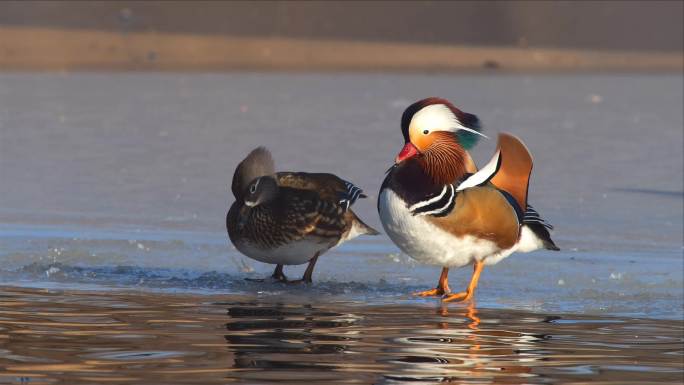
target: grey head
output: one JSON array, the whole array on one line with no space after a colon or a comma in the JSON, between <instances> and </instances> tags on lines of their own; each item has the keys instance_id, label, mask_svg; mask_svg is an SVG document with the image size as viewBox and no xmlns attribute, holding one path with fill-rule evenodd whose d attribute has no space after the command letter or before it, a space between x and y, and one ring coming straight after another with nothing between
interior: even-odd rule
<instances>
[{"instance_id":1,"label":"grey head","mask_svg":"<svg viewBox=\"0 0 684 385\"><path fill-rule=\"evenodd\" d=\"M266 176L259 177L250 183L244 196L244 204L249 207L254 207L270 201L274 199L278 192L278 185L275 177L268 175Z\"/></svg>"},{"instance_id":2,"label":"grey head","mask_svg":"<svg viewBox=\"0 0 684 385\"><path fill-rule=\"evenodd\" d=\"M237 166L234 174L231 187L234 195L238 201L244 201L247 206L252 207L269 201L275 197L278 190L278 186L275 176L274 162L270 153L265 147L258 147L249 153L245 159Z\"/></svg>"}]
</instances>

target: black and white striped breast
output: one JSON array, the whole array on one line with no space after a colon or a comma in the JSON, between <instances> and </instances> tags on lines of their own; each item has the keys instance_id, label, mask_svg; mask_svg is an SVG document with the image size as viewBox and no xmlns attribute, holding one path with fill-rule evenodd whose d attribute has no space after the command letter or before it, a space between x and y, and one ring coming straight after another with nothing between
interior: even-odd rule
<instances>
[{"instance_id":1,"label":"black and white striped breast","mask_svg":"<svg viewBox=\"0 0 684 385\"><path fill-rule=\"evenodd\" d=\"M439 195L417 202L408 207L410 212L413 216L430 215L438 217L442 217L448 215L453 209L456 199L456 192L453 185L444 185Z\"/></svg>"},{"instance_id":2,"label":"black and white striped breast","mask_svg":"<svg viewBox=\"0 0 684 385\"><path fill-rule=\"evenodd\" d=\"M409 165L401 165L393 168L386 177L380 190L391 189L406 205L410 214L414 216L423 216L428 215L440 217L448 215L453 210L458 192L454 184L442 185L434 184L422 171Z\"/></svg>"}]
</instances>

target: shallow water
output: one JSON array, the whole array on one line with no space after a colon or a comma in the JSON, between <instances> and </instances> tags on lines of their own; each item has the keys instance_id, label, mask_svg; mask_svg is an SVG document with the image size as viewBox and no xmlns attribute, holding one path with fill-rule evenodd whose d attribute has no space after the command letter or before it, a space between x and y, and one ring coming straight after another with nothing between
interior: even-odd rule
<instances>
[{"instance_id":1,"label":"shallow water","mask_svg":"<svg viewBox=\"0 0 684 385\"><path fill-rule=\"evenodd\" d=\"M682 75L545 75L221 74L0 74L0 277L7 298L0 340L9 344L0 357L7 365L3 381L25 381L15 375L29 374L30 381L97 382L87 376L110 376L111 382L127 382L127 376L169 382L181 374L218 382L233 378L276 379L297 375L329 375L347 382L436 381L440 378L503 383L582 382L596 378L607 381L681 380L681 350L663 346L681 341L684 312L682 102ZM270 275L272 267L244 258L229 244L224 227L225 214L232 200L228 187L235 164L253 147L266 144L272 151L279 169L333 172L363 186L370 198L355 204L356 213L380 230L374 202L384 173L403 143L399 130L400 113L411 101L437 94L480 116L491 139L501 130L521 135L536 158L530 193L532 205L557 228L553 236L562 251L516 254L484 271L476 296L480 333L467 327L474 322L461 305L450 305L443 316L436 299L414 299L408 293L434 286L440 268L419 265L398 251L386 236L359 238L325 254L317 264L312 288L244 281ZM483 140L472 153L480 165L491 157L496 140ZM451 271L452 288L465 287L471 269ZM631 330L641 340L667 342L645 350L636 349ZM105 323L116 332L98 334L90 323ZM305 267L286 267L287 276L297 279ZM245 337L247 342L226 341L224 335ZM563 319L552 322L539 321L558 314ZM230 334L226 324L245 329ZM41 345L30 338L41 333ZM551 339L530 337L549 334Z\"/></svg>"},{"instance_id":2,"label":"shallow water","mask_svg":"<svg viewBox=\"0 0 684 385\"><path fill-rule=\"evenodd\" d=\"M302 383L372 383L377 384L454 382L458 383L565 384L593 381L601 384L680 383L683 373L683 323L674 321L553 314L543 315L521 311L484 309L473 306L405 305L373 306L352 302L309 301L296 296L276 298L266 294L227 296L73 292L69 291L1 288L0 357L0 383L44 384L119 383L167 384L172 383Z\"/></svg>"}]
</instances>

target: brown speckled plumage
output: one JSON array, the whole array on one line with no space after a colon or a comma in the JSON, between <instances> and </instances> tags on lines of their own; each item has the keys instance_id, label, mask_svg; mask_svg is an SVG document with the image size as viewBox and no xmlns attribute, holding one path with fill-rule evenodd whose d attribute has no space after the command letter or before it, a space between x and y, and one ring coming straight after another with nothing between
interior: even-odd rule
<instances>
[{"instance_id":1,"label":"brown speckled plumage","mask_svg":"<svg viewBox=\"0 0 684 385\"><path fill-rule=\"evenodd\" d=\"M318 255L346 240L361 234L373 235L378 233L363 223L349 207L359 197L365 197L360 189L332 174L321 173L281 172L263 175L260 170L269 169L253 162L271 162L270 157L266 150L261 148L254 151L239 165L234 177L233 188L236 198L227 215L226 222L229 237L238 250L249 257L263 262L274 263L280 266L284 264L300 264L312 260L310 267L311 271ZM245 172L256 177L250 183L246 181ZM264 188L268 190L261 194L258 188ZM253 155L256 151L260 152L258 156ZM268 195L267 198L262 199L262 195Z\"/></svg>"},{"instance_id":2,"label":"brown speckled plumage","mask_svg":"<svg viewBox=\"0 0 684 385\"><path fill-rule=\"evenodd\" d=\"M278 196L271 202L249 209L245 209L245 205L236 201L229 212L227 225L233 242L248 242L258 247L265 249L275 248L310 236L321 238L321 242L330 243L330 247L334 246L350 228L356 216L346 215L342 207L335 201L331 199L325 200L317 191L284 187L280 187ZM291 179L290 173L283 173L287 179ZM298 180L302 181L305 177L300 173ZM281 178L277 178L280 185Z\"/></svg>"}]
</instances>

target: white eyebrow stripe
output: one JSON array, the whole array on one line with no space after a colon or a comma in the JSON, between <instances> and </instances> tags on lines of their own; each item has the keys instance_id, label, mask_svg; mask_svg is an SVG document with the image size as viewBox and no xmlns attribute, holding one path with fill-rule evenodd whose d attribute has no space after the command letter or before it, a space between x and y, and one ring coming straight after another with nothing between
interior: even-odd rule
<instances>
[{"instance_id":1,"label":"white eyebrow stripe","mask_svg":"<svg viewBox=\"0 0 684 385\"><path fill-rule=\"evenodd\" d=\"M453 201L455 197L455 191L453 185L447 185L450 189L450 196L445 205L440 208L433 210L416 214L416 216L430 215L437 214L441 214L452 205Z\"/></svg>"},{"instance_id":2,"label":"white eyebrow stripe","mask_svg":"<svg viewBox=\"0 0 684 385\"><path fill-rule=\"evenodd\" d=\"M423 108L414 114L411 121L410 126L413 126L417 129L423 130L426 129L432 131L451 131L453 132L459 129L462 125L454 113L444 104L433 104Z\"/></svg>"},{"instance_id":3,"label":"white eyebrow stripe","mask_svg":"<svg viewBox=\"0 0 684 385\"><path fill-rule=\"evenodd\" d=\"M443 198L446 193L448 185L445 185L443 189L439 195L428 200L419 202L409 207L409 211L415 211L415 210L420 208L431 204L438 201Z\"/></svg>"},{"instance_id":4,"label":"white eyebrow stripe","mask_svg":"<svg viewBox=\"0 0 684 385\"><path fill-rule=\"evenodd\" d=\"M489 139L487 136L474 129L465 126L458 118L453 111L443 104L433 104L423 108L414 114L409 125L409 130L445 131L454 132L461 130Z\"/></svg>"},{"instance_id":5,"label":"white eyebrow stripe","mask_svg":"<svg viewBox=\"0 0 684 385\"><path fill-rule=\"evenodd\" d=\"M463 130L469 132L483 137L487 139L489 139L489 137L483 134L478 131L472 129L462 125L459 125L459 126L455 128L455 131L459 130Z\"/></svg>"}]
</instances>

